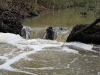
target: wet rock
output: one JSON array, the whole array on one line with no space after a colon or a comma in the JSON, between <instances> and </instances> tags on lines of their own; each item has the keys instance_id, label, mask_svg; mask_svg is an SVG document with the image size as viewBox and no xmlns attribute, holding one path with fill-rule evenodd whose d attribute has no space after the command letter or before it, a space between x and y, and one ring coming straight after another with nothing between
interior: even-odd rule
<instances>
[{"instance_id":1,"label":"wet rock","mask_svg":"<svg viewBox=\"0 0 100 75\"><path fill-rule=\"evenodd\" d=\"M51 27L47 27L45 37L44 35L44 39L54 40L58 38L59 34L69 30L65 29L67 28L61 27L53 27L49 26Z\"/></svg>"},{"instance_id":2,"label":"wet rock","mask_svg":"<svg viewBox=\"0 0 100 75\"><path fill-rule=\"evenodd\" d=\"M99 22L100 22L100 17L97 19L89 25L85 24L81 24L74 27L73 28L66 41L67 42L72 42L76 41L86 43L96 44L100 44L100 26L96 24Z\"/></svg>"},{"instance_id":3,"label":"wet rock","mask_svg":"<svg viewBox=\"0 0 100 75\"><path fill-rule=\"evenodd\" d=\"M10 33L19 34L21 34L21 30L23 26L20 21L22 18L22 17L19 13L11 11L3 11L1 15L0 16L0 20L4 25L2 28L6 30L4 31L9 32L8 30L11 30ZM5 29L5 25L7 27L9 28ZM1 23L0 25L2 25ZM12 32L12 30L13 30L13 31Z\"/></svg>"},{"instance_id":4,"label":"wet rock","mask_svg":"<svg viewBox=\"0 0 100 75\"><path fill-rule=\"evenodd\" d=\"M38 16L40 15L36 12L30 12L29 14L32 16Z\"/></svg>"},{"instance_id":5,"label":"wet rock","mask_svg":"<svg viewBox=\"0 0 100 75\"><path fill-rule=\"evenodd\" d=\"M73 36L75 33L75 32L79 31L89 25L85 24L81 24L79 25L78 25L74 27L73 28L66 41L67 42L72 42L76 41L86 43L96 44L100 44L100 26L98 25L93 26L93 27L81 32L81 33L73 37Z\"/></svg>"},{"instance_id":6,"label":"wet rock","mask_svg":"<svg viewBox=\"0 0 100 75\"><path fill-rule=\"evenodd\" d=\"M53 27L48 27L46 30L46 37L45 38L50 40L54 40L54 34Z\"/></svg>"}]
</instances>

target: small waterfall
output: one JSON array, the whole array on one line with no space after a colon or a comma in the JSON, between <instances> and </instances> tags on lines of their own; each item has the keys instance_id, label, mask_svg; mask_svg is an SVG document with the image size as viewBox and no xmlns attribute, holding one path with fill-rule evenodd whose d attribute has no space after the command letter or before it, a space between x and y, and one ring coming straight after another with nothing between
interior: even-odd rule
<instances>
[{"instance_id":1,"label":"small waterfall","mask_svg":"<svg viewBox=\"0 0 100 75\"><path fill-rule=\"evenodd\" d=\"M30 31L29 27L25 26L22 28L21 35L22 37L26 39L30 39Z\"/></svg>"},{"instance_id":2,"label":"small waterfall","mask_svg":"<svg viewBox=\"0 0 100 75\"><path fill-rule=\"evenodd\" d=\"M61 42L65 42L70 32L71 31L66 28L57 27L53 27L53 30L51 30L55 33L51 36L53 36L53 40L56 40ZM45 32L44 39L46 39L47 32L46 34Z\"/></svg>"},{"instance_id":3,"label":"small waterfall","mask_svg":"<svg viewBox=\"0 0 100 75\"><path fill-rule=\"evenodd\" d=\"M66 40L70 32L69 30L60 30L57 32L57 36L56 40L60 42L66 42Z\"/></svg>"},{"instance_id":4,"label":"small waterfall","mask_svg":"<svg viewBox=\"0 0 100 75\"><path fill-rule=\"evenodd\" d=\"M46 27L40 28L31 28L27 26L25 26L22 28L21 35L22 37L26 39L34 39L32 38L36 39L39 38L43 39L44 36L46 32L45 29L46 31Z\"/></svg>"},{"instance_id":5,"label":"small waterfall","mask_svg":"<svg viewBox=\"0 0 100 75\"><path fill-rule=\"evenodd\" d=\"M31 28L30 35L30 37L35 39L39 38L44 39L44 35L46 34L46 27L41 27L43 28Z\"/></svg>"},{"instance_id":6,"label":"small waterfall","mask_svg":"<svg viewBox=\"0 0 100 75\"><path fill-rule=\"evenodd\" d=\"M22 28L21 36L26 39L34 39L32 38L36 39L38 38L45 39L46 39L47 32L46 31L47 27L37 28L32 28L25 26ZM53 40L56 40L61 42L65 42L70 32L71 31L65 28L55 27L53 27L54 36L53 34L52 37L53 35Z\"/></svg>"},{"instance_id":7,"label":"small waterfall","mask_svg":"<svg viewBox=\"0 0 100 75\"><path fill-rule=\"evenodd\" d=\"M59 27L55 29L55 36L56 34L55 39L60 42L65 42L70 32L71 31L66 28L61 28Z\"/></svg>"}]
</instances>

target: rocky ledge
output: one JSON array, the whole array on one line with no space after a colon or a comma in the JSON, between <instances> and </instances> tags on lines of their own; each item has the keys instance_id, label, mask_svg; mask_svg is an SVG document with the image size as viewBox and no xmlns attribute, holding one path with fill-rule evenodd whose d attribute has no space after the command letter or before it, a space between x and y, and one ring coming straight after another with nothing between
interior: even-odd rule
<instances>
[{"instance_id":1,"label":"rocky ledge","mask_svg":"<svg viewBox=\"0 0 100 75\"><path fill-rule=\"evenodd\" d=\"M22 22L21 24L21 19L26 18L24 17L38 16L38 13L34 12L29 12L27 15L23 14L23 15L19 13L16 11L12 10L8 10L0 9L0 32L7 33L12 33L21 35L21 31L23 27Z\"/></svg>"},{"instance_id":2,"label":"rocky ledge","mask_svg":"<svg viewBox=\"0 0 100 75\"><path fill-rule=\"evenodd\" d=\"M21 30L23 26L21 22L19 21L23 18L22 17L19 13L13 12L15 11L3 10L1 8L0 13L0 32L9 33L20 34L21 36Z\"/></svg>"}]
</instances>

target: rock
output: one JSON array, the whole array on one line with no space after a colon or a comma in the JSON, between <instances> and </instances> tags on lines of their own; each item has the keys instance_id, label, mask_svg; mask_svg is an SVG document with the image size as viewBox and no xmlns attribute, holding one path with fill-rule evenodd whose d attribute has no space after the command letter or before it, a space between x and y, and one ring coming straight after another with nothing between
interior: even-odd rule
<instances>
[{"instance_id":1,"label":"rock","mask_svg":"<svg viewBox=\"0 0 100 75\"><path fill-rule=\"evenodd\" d=\"M38 16L40 15L36 12L30 12L29 14L32 16Z\"/></svg>"},{"instance_id":2,"label":"rock","mask_svg":"<svg viewBox=\"0 0 100 75\"><path fill-rule=\"evenodd\" d=\"M72 30L67 39L66 42L72 42L76 41L86 43L96 44L100 44L100 26L98 25L94 26L91 28L87 30L80 33L80 34L73 37L70 37L74 35L74 33L86 27L87 26L89 25L85 24L85 25L82 24L75 26Z\"/></svg>"},{"instance_id":3,"label":"rock","mask_svg":"<svg viewBox=\"0 0 100 75\"><path fill-rule=\"evenodd\" d=\"M100 26L96 24L99 22L100 22L100 18L99 18L97 19L92 23L89 25L85 24L81 24L74 27L73 28L66 41L67 42L72 42L76 41L86 43L96 44L100 44Z\"/></svg>"},{"instance_id":4,"label":"rock","mask_svg":"<svg viewBox=\"0 0 100 75\"><path fill-rule=\"evenodd\" d=\"M46 34L45 38L50 40L54 40L54 34L53 27L48 27L46 30Z\"/></svg>"},{"instance_id":5,"label":"rock","mask_svg":"<svg viewBox=\"0 0 100 75\"><path fill-rule=\"evenodd\" d=\"M5 29L5 27L3 27L4 31L9 32L10 30L10 33L19 34L21 34L21 30L23 26L20 21L21 19L21 18L20 14L16 13L17 12L8 11L4 11L0 16L0 20L4 25L5 26L9 28ZM2 25L1 23L0 25ZM1 31L1 30L0 29L0 31ZM12 32L12 30L13 30L13 31ZM2 32L3 32L3 31L2 30Z\"/></svg>"}]
</instances>

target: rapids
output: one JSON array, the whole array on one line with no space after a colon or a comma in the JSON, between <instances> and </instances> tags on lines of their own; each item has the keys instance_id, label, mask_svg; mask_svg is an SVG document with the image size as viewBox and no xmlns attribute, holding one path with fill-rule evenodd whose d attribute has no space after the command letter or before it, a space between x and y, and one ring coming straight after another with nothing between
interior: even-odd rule
<instances>
[{"instance_id":1,"label":"rapids","mask_svg":"<svg viewBox=\"0 0 100 75\"><path fill-rule=\"evenodd\" d=\"M37 17L32 18L24 20L23 25L27 25L32 28L31 29L27 34L30 34L30 39L27 38L29 38L28 35L27 35L26 39L23 38L18 35L7 33L0 33L0 75L100 75L100 53L97 51L93 50L93 44L86 44L78 42L69 42L71 43L65 42L68 35L72 27L79 23L79 24L84 23L89 24L94 21L95 17L94 12L88 10L83 8L74 8L76 9L71 9L55 11L53 12L44 14ZM46 30L47 26L61 27L70 28L65 31L57 31L55 34L55 40L46 40L45 38ZM80 14L77 14L83 11L88 11L89 14L85 17L87 18L82 18Z\"/></svg>"},{"instance_id":2,"label":"rapids","mask_svg":"<svg viewBox=\"0 0 100 75\"><path fill-rule=\"evenodd\" d=\"M96 75L100 70L100 57L99 53L93 50L92 49L93 45L76 42L67 43L56 41L58 40L49 40L37 38L38 39L24 39L18 35L7 33L0 33L0 75L12 75L10 74L17 75L74 75L72 74L77 75Z\"/></svg>"}]
</instances>

